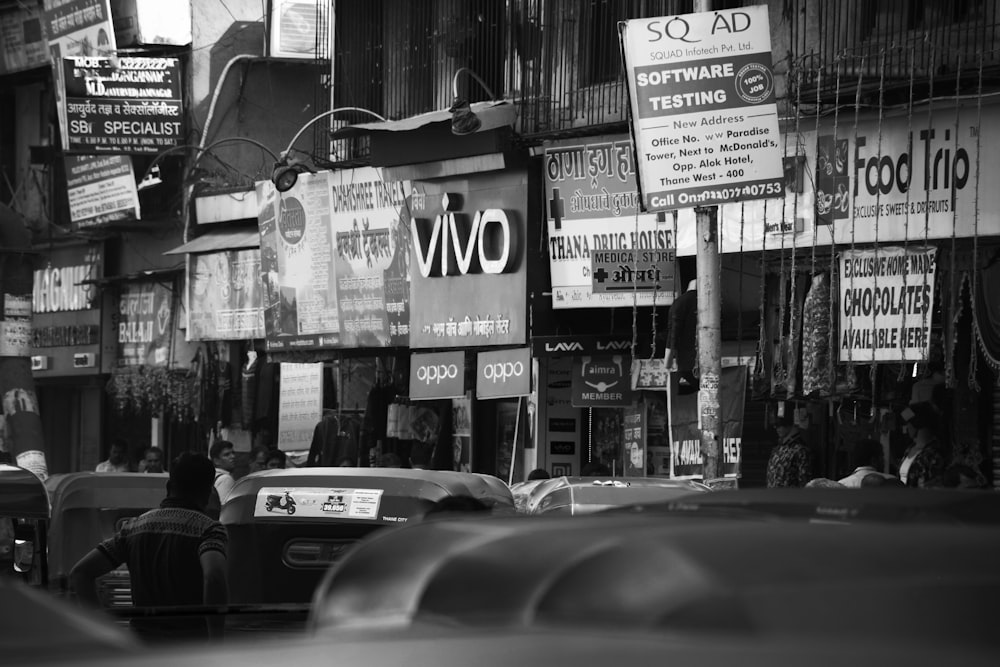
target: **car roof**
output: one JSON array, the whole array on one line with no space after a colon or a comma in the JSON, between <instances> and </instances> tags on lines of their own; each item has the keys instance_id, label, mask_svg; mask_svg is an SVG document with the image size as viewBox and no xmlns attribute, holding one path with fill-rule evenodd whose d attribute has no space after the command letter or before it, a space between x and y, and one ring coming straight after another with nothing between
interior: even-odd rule
<instances>
[{"instance_id":1,"label":"car roof","mask_svg":"<svg viewBox=\"0 0 1000 667\"><path fill-rule=\"evenodd\" d=\"M685 496L668 502L634 507L629 510L650 513L674 513L681 512L706 513L733 510L756 514L762 518L773 518L832 521L919 522L950 523L974 525L1000 525L1000 494L982 490L887 488L875 487L858 489L812 488L737 489Z\"/></svg>"},{"instance_id":2,"label":"car roof","mask_svg":"<svg viewBox=\"0 0 1000 667\"><path fill-rule=\"evenodd\" d=\"M624 505L662 501L688 494L709 491L710 487L695 481L656 477L624 477L606 478L561 476L546 480L526 482L513 490L520 510L529 513L565 512L572 514L590 513Z\"/></svg>"},{"instance_id":3,"label":"car roof","mask_svg":"<svg viewBox=\"0 0 1000 667\"><path fill-rule=\"evenodd\" d=\"M845 636L904 636L946 632L957 640L992 641L993 598L1000 593L1000 531L949 525L814 524L805 522L763 522L726 519L601 514L581 517L494 517L472 520L422 522L372 536L360 543L327 573L314 598L312 625L320 632L372 626L399 627L433 623L478 627L563 626L664 631L726 631L733 634L841 633Z\"/></svg>"},{"instance_id":4,"label":"car roof","mask_svg":"<svg viewBox=\"0 0 1000 667\"><path fill-rule=\"evenodd\" d=\"M0 464L0 516L6 516L35 519L47 519L50 514L49 498L43 482L31 471L18 467L4 464Z\"/></svg>"}]
</instances>

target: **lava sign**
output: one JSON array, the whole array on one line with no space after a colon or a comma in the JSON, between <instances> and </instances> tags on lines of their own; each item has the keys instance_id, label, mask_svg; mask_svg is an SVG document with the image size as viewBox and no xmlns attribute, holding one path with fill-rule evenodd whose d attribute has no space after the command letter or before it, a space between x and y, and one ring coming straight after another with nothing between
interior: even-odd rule
<instances>
[{"instance_id":1,"label":"lava sign","mask_svg":"<svg viewBox=\"0 0 1000 667\"><path fill-rule=\"evenodd\" d=\"M657 211L783 196L784 188L779 129L772 68L767 7L763 5L739 9L625 21L621 28L643 209Z\"/></svg>"}]
</instances>

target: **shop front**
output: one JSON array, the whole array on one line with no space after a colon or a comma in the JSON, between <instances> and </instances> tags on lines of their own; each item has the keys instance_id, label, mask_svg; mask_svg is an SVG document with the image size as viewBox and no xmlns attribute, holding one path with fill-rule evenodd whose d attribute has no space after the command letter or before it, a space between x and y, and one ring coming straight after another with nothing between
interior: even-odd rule
<instances>
[{"instance_id":1,"label":"shop front","mask_svg":"<svg viewBox=\"0 0 1000 667\"><path fill-rule=\"evenodd\" d=\"M764 406L768 425L779 415L790 414L813 450L813 476L838 479L852 472L861 440L877 440L881 446L883 471L895 474L912 443L903 431L904 413L915 402L932 406L945 468L966 470L981 484L996 484L997 429L991 416L997 390L997 320L988 295L994 294L1000 230L997 189L984 186L1000 162L984 148L1000 138L1000 106L982 99L957 102L940 100L882 113L857 111L848 122L835 114L785 127L786 197L720 207L720 247L731 265L736 258L760 277L757 357L749 385L753 398ZM694 229L678 228L678 256L694 256Z\"/></svg>"},{"instance_id":2,"label":"shop front","mask_svg":"<svg viewBox=\"0 0 1000 667\"><path fill-rule=\"evenodd\" d=\"M411 410L440 425L437 435L423 442L433 467L489 473L510 480L513 471L519 481L526 432L527 396L531 370L525 351L528 340L527 296L528 286L527 171L510 167L502 171L414 181L410 203L412 239L410 330L411 361L409 379ZM417 431L413 442L421 442ZM441 452L452 452L451 460Z\"/></svg>"},{"instance_id":3,"label":"shop front","mask_svg":"<svg viewBox=\"0 0 1000 667\"><path fill-rule=\"evenodd\" d=\"M104 381L113 366L115 358L115 329L112 324L112 301L92 282L103 277L105 268L105 249L103 243L81 243L47 248L41 254L34 275L34 289L32 299L31 365L35 381L50 474L63 473L92 468L100 460L103 435L101 417L104 401Z\"/></svg>"}]
</instances>

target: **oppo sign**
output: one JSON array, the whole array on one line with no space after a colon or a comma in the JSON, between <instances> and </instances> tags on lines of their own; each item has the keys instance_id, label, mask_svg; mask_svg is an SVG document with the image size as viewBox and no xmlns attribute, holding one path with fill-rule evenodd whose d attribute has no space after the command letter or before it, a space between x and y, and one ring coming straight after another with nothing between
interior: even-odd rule
<instances>
[{"instance_id":1,"label":"oppo sign","mask_svg":"<svg viewBox=\"0 0 1000 667\"><path fill-rule=\"evenodd\" d=\"M479 353L477 360L477 373L476 394L477 398L502 398L526 395L530 393L531 379L531 360L529 347Z\"/></svg>"},{"instance_id":2,"label":"oppo sign","mask_svg":"<svg viewBox=\"0 0 1000 667\"><path fill-rule=\"evenodd\" d=\"M412 400L464 397L465 393L465 354L462 350L454 352L415 354L411 354L409 393Z\"/></svg>"}]
</instances>

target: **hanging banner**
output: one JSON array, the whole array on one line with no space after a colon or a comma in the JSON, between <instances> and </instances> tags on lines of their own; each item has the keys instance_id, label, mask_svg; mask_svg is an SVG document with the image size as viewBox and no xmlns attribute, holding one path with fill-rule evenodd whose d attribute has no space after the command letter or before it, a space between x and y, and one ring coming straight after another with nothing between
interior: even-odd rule
<instances>
[{"instance_id":1,"label":"hanging banner","mask_svg":"<svg viewBox=\"0 0 1000 667\"><path fill-rule=\"evenodd\" d=\"M265 337L263 307L263 298L260 279L260 252L257 248L188 255L187 308L187 340L192 341L260 339Z\"/></svg>"},{"instance_id":2,"label":"hanging banner","mask_svg":"<svg viewBox=\"0 0 1000 667\"><path fill-rule=\"evenodd\" d=\"M97 153L109 152L120 153L155 154L182 143L182 109L180 67L178 58L117 57L113 58L79 56L62 59L69 137L69 150Z\"/></svg>"},{"instance_id":3,"label":"hanging banner","mask_svg":"<svg viewBox=\"0 0 1000 667\"><path fill-rule=\"evenodd\" d=\"M168 366L173 339L174 325L173 291L169 286L150 282L122 283L119 296L118 319L118 363L119 367L134 366Z\"/></svg>"},{"instance_id":4,"label":"hanging banner","mask_svg":"<svg viewBox=\"0 0 1000 667\"><path fill-rule=\"evenodd\" d=\"M20 6L0 8L0 74L8 73L30 69L44 65L49 62L48 48L38 5L20 3Z\"/></svg>"},{"instance_id":5,"label":"hanging banner","mask_svg":"<svg viewBox=\"0 0 1000 667\"><path fill-rule=\"evenodd\" d=\"M117 51L109 0L43 0L45 33L47 37L54 78L53 89L56 102L63 151L70 149L70 130L67 115L63 59L76 56L95 57L116 55Z\"/></svg>"},{"instance_id":6,"label":"hanging banner","mask_svg":"<svg viewBox=\"0 0 1000 667\"><path fill-rule=\"evenodd\" d=\"M783 171L767 6L759 5L745 8L624 21L621 31L643 209L657 211L781 196L784 190Z\"/></svg>"},{"instance_id":7,"label":"hanging banner","mask_svg":"<svg viewBox=\"0 0 1000 667\"><path fill-rule=\"evenodd\" d=\"M624 425L622 470L626 477L646 476L646 450L645 446L646 414L645 404L641 401L624 409L623 421Z\"/></svg>"},{"instance_id":8,"label":"hanging banner","mask_svg":"<svg viewBox=\"0 0 1000 667\"><path fill-rule=\"evenodd\" d=\"M596 407L627 406L632 403L633 397L630 380L631 365L629 356L624 354L605 356L579 356L574 358L571 384L572 392L572 406L577 407Z\"/></svg>"},{"instance_id":9,"label":"hanging banner","mask_svg":"<svg viewBox=\"0 0 1000 667\"><path fill-rule=\"evenodd\" d=\"M131 157L120 155L92 156L66 155L65 161L67 188L71 223L76 230L100 227L115 222L140 219L140 208L136 183Z\"/></svg>"},{"instance_id":10,"label":"hanging banner","mask_svg":"<svg viewBox=\"0 0 1000 667\"><path fill-rule=\"evenodd\" d=\"M323 363L280 363L279 421L278 448L284 451L300 451L309 449L315 428L322 418L323 398Z\"/></svg>"},{"instance_id":11,"label":"hanging banner","mask_svg":"<svg viewBox=\"0 0 1000 667\"><path fill-rule=\"evenodd\" d=\"M883 246L868 250L843 251L839 257L839 361L844 362L867 363L875 361L927 361L929 357L937 255L935 247L904 248Z\"/></svg>"},{"instance_id":12,"label":"hanging banner","mask_svg":"<svg viewBox=\"0 0 1000 667\"><path fill-rule=\"evenodd\" d=\"M340 327L330 222L331 210L331 191L328 171L315 174L300 174L294 188L284 193L278 192L269 180L256 183L260 240L260 273L264 291L266 346L268 350L311 349L333 347L338 344Z\"/></svg>"},{"instance_id":13,"label":"hanging banner","mask_svg":"<svg viewBox=\"0 0 1000 667\"><path fill-rule=\"evenodd\" d=\"M340 346L354 348L383 347L407 347L409 343L409 270L410 222L406 199L410 194L410 182L383 180L381 170L372 168L338 170L330 173L332 234L336 272L336 292L340 323Z\"/></svg>"},{"instance_id":14,"label":"hanging banner","mask_svg":"<svg viewBox=\"0 0 1000 667\"><path fill-rule=\"evenodd\" d=\"M675 231L673 217L639 212L633 146L627 134L555 142L545 148L544 166L550 270L552 283L552 305L553 309L665 305L672 303L674 295L672 263ZM637 280L623 269L618 280L611 279L620 265L645 272L651 265L661 273L657 278ZM693 211L685 211L681 217L694 225ZM640 258L634 254L640 250L648 255L637 268Z\"/></svg>"},{"instance_id":15,"label":"hanging banner","mask_svg":"<svg viewBox=\"0 0 1000 667\"><path fill-rule=\"evenodd\" d=\"M697 393L681 395L678 390L679 373L671 373L668 399L670 432L670 476L679 479L701 479L703 475L703 463L701 451L701 431L699 425L699 405ZM720 450L719 467L720 477L739 477L746 383L747 366L722 367L719 384L719 409L720 429L723 439Z\"/></svg>"}]
</instances>

